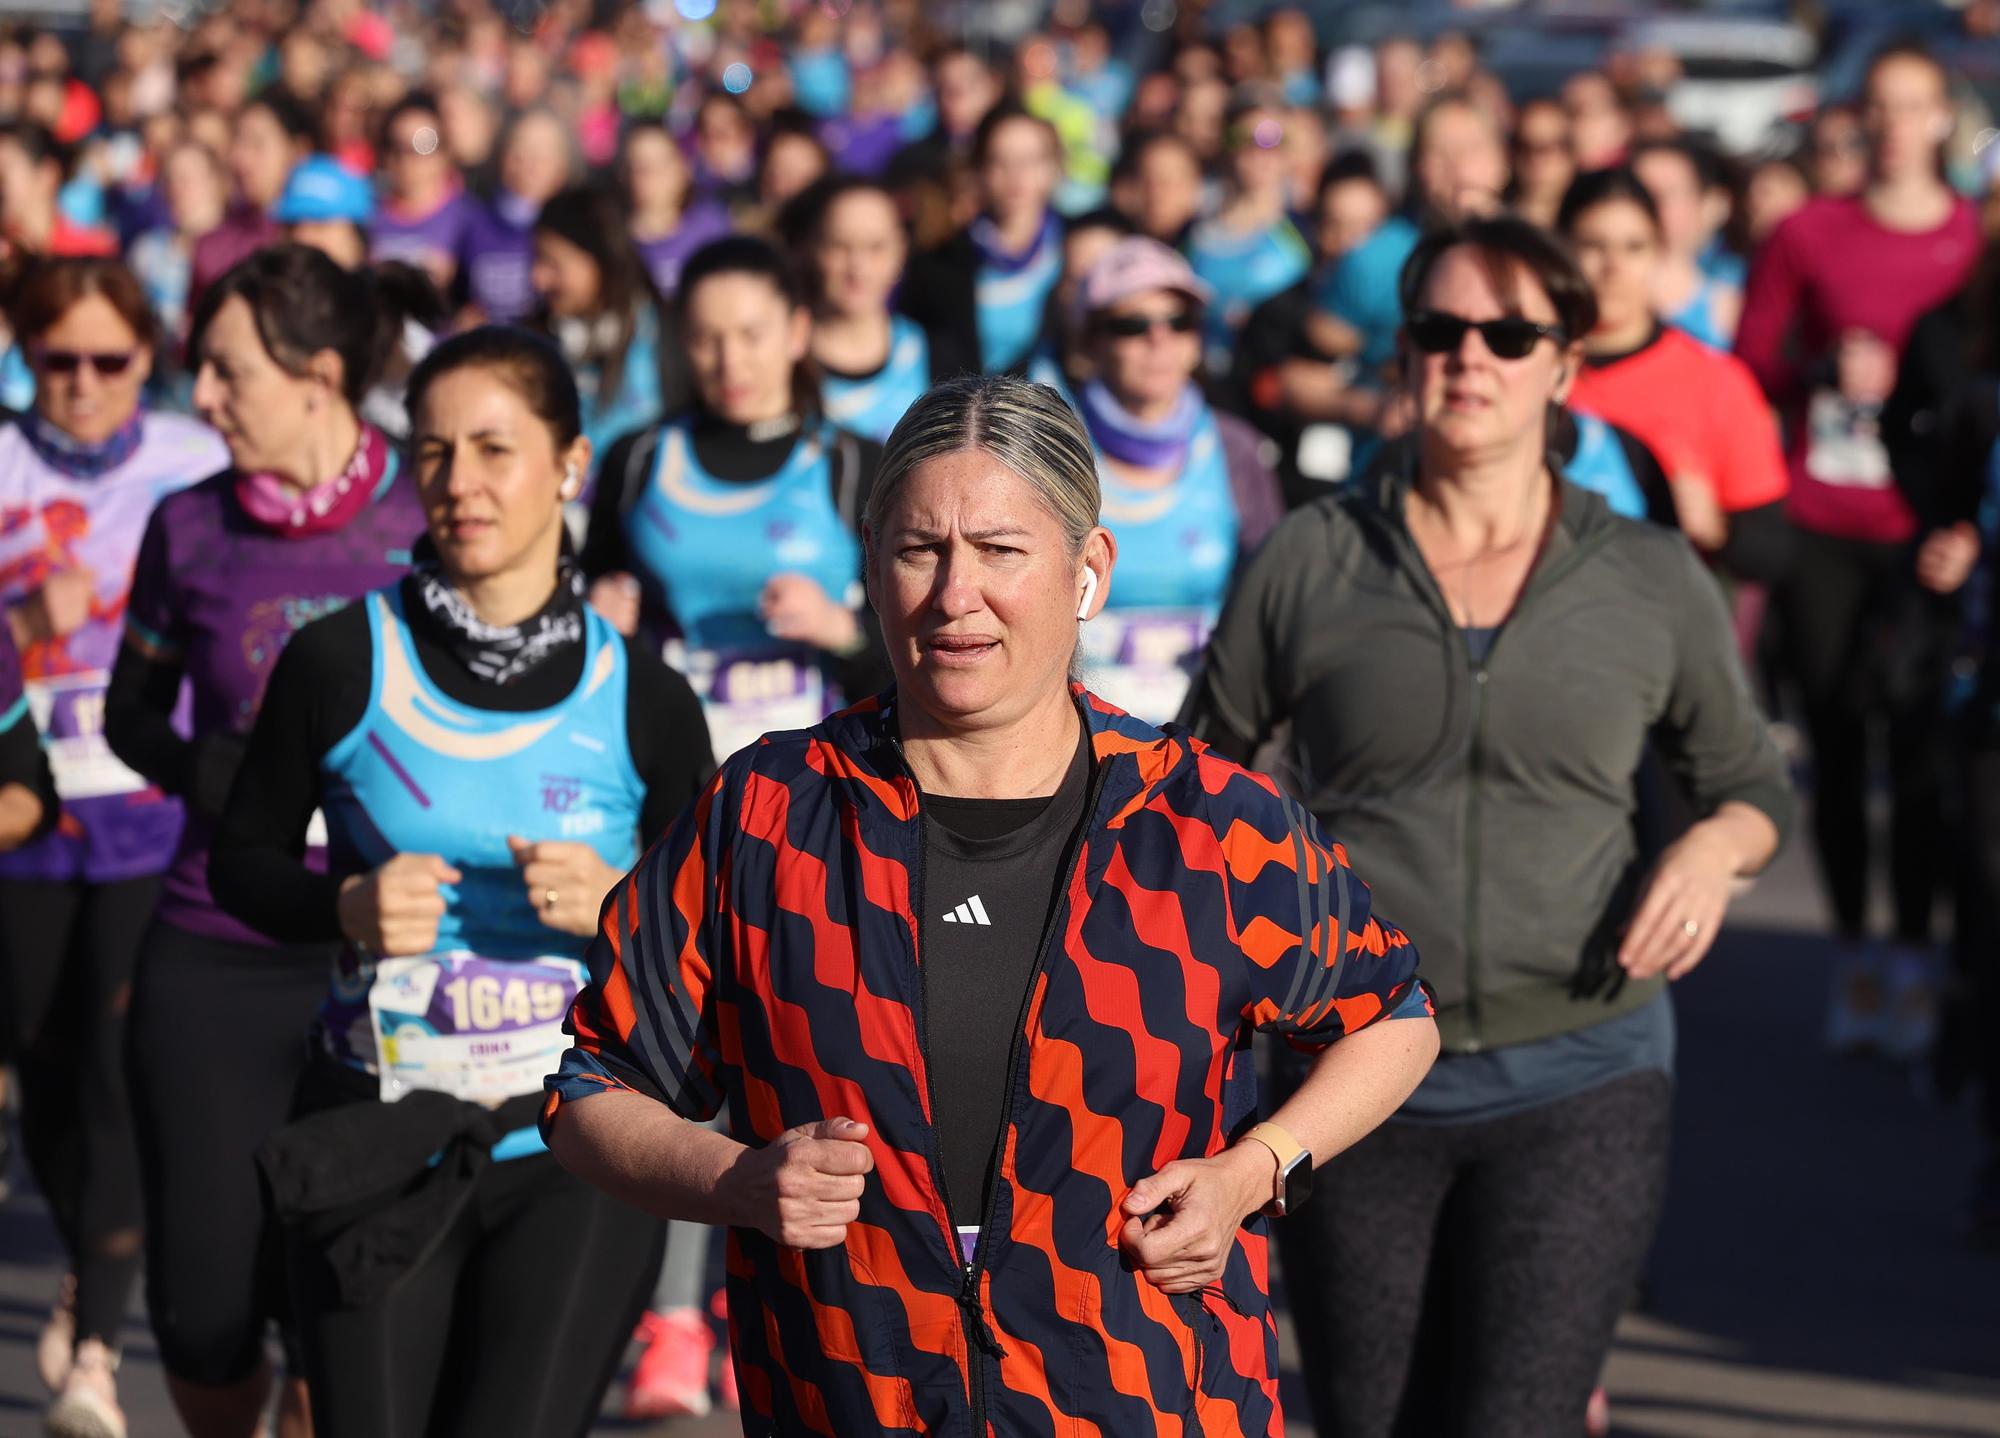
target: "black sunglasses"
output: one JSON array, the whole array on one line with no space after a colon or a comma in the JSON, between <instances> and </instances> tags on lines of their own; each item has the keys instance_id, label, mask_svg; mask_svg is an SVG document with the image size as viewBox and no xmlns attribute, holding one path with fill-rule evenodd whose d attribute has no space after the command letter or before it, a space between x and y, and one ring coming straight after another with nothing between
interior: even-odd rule
<instances>
[{"instance_id":1,"label":"black sunglasses","mask_svg":"<svg viewBox=\"0 0 2000 1438\"><path fill-rule=\"evenodd\" d=\"M67 350L40 349L36 353L38 366L50 374L72 375L85 365L101 376L116 376L124 373L135 357L131 351L95 353Z\"/></svg>"},{"instance_id":2,"label":"black sunglasses","mask_svg":"<svg viewBox=\"0 0 2000 1438\"><path fill-rule=\"evenodd\" d=\"M1146 335L1157 325L1162 325L1175 334L1191 333L1197 326L1196 318L1190 311L1182 310L1170 315L1117 315L1105 317L1097 322L1101 333L1113 338L1132 339Z\"/></svg>"},{"instance_id":3,"label":"black sunglasses","mask_svg":"<svg viewBox=\"0 0 2000 1438\"><path fill-rule=\"evenodd\" d=\"M1507 316L1478 323L1448 312L1423 311L1411 314L1405 321L1404 329L1412 344L1420 351L1439 354L1455 353L1461 346L1468 331L1477 331L1488 350L1498 358L1512 360L1525 358L1540 340L1546 338L1560 344L1567 338L1562 326L1534 322L1518 316Z\"/></svg>"}]
</instances>

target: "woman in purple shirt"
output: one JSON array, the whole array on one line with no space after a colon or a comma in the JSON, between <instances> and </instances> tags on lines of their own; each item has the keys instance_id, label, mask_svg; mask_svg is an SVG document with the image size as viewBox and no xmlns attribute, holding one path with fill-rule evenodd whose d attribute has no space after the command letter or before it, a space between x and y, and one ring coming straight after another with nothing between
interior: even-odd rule
<instances>
[{"instance_id":1,"label":"woman in purple shirt","mask_svg":"<svg viewBox=\"0 0 2000 1438\"><path fill-rule=\"evenodd\" d=\"M104 734L105 696L141 534L156 502L218 467L224 452L213 433L190 419L146 412L139 401L156 353L156 329L138 281L115 260L69 259L45 262L28 276L12 307L11 322L36 375L35 409L0 429L0 606L22 661L25 695L43 733L63 806L55 830L0 857L0 1048L18 1063L25 1152L60 1232L73 1274L38 1347L42 1377L56 1395L49 1421L120 1424L113 1377L116 1343L139 1264L141 1204L122 1063L125 1001L138 949L181 825L180 805L114 758Z\"/></svg>"},{"instance_id":2,"label":"woman in purple shirt","mask_svg":"<svg viewBox=\"0 0 2000 1438\"><path fill-rule=\"evenodd\" d=\"M678 288L681 265L695 250L731 231L731 219L722 204L693 196L693 174L678 143L661 124L648 122L633 126L624 138L617 167L618 184L627 208L629 231L662 298L671 300Z\"/></svg>"},{"instance_id":3,"label":"woman in purple shirt","mask_svg":"<svg viewBox=\"0 0 2000 1438\"><path fill-rule=\"evenodd\" d=\"M216 909L205 883L208 843L276 660L295 630L403 573L424 520L412 486L399 480L396 449L356 411L401 331L400 286L379 285L366 271L346 273L317 250L290 244L261 252L226 274L205 296L192 332L196 405L227 441L229 467L160 504L145 533L108 705L107 730L120 758L186 804L190 818L142 954L131 1007L130 1071L146 1201L148 1302L171 1397L193 1438L250 1433L268 1404L272 1377L263 1352L266 1321L282 1312L275 1234L267 1231L253 1157L257 1143L286 1120L333 954L329 945L278 946ZM172 720L185 681L193 696L192 724L183 732ZM285 1411L306 1414L302 1377L285 1384Z\"/></svg>"},{"instance_id":4,"label":"woman in purple shirt","mask_svg":"<svg viewBox=\"0 0 2000 1438\"><path fill-rule=\"evenodd\" d=\"M519 322L533 308L535 296L530 274L534 256L533 225L543 205L567 184L574 168L573 144L561 121L548 111L536 110L521 114L503 142L500 163L500 188L489 205L474 206L462 233L458 284L469 308L477 318L503 323Z\"/></svg>"}]
</instances>

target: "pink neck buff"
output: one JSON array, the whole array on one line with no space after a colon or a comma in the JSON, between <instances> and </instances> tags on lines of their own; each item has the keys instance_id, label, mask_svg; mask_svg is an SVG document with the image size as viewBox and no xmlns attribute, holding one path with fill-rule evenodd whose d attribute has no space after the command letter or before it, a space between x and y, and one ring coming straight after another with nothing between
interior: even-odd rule
<instances>
[{"instance_id":1,"label":"pink neck buff","mask_svg":"<svg viewBox=\"0 0 2000 1438\"><path fill-rule=\"evenodd\" d=\"M364 422L356 450L341 473L303 493L270 472L239 473L235 486L237 500L254 521L287 538L306 538L340 529L375 498L391 458L388 442L380 431Z\"/></svg>"}]
</instances>

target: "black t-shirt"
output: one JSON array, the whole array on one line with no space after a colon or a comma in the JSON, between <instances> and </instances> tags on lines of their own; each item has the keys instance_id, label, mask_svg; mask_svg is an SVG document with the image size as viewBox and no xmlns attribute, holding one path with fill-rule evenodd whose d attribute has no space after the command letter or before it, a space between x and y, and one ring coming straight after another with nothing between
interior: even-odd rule
<instances>
[{"instance_id":1,"label":"black t-shirt","mask_svg":"<svg viewBox=\"0 0 2000 1438\"><path fill-rule=\"evenodd\" d=\"M1030 799L973 799L925 796L925 848L921 945L933 1118L953 1220L968 1230L979 1221L992 1160L1001 1134L1008 1065L1031 975L1082 825L1091 769L1087 736L1080 736L1076 753L1056 795Z\"/></svg>"}]
</instances>

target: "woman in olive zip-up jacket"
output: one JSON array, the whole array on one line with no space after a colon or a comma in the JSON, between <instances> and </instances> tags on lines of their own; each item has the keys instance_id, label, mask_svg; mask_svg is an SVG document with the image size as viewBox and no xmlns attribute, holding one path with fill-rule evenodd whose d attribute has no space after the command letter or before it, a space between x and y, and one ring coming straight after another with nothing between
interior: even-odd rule
<instances>
[{"instance_id":1,"label":"woman in olive zip-up jacket","mask_svg":"<svg viewBox=\"0 0 2000 1438\"><path fill-rule=\"evenodd\" d=\"M1289 516L1246 569L1223 615L1183 716L1200 737L1243 757L1287 721L1307 807L1344 838L1386 910L1417 916L1445 1054L1396 1118L1323 1172L1336 1199L1284 1228L1285 1262L1319 1426L1344 1438L1386 1438L1393 1430L1499 1438L1579 1431L1614 1325L1650 1239L1664 1185L1674 1024L1664 988L1707 954L1734 880L1769 861L1791 812L1786 774L1742 674L1719 593L1682 535L1622 518L1550 469L1545 424L1574 376L1595 305L1560 242L1516 219L1490 219L1429 237L1402 274L1405 360L1418 423L1415 467ZM1701 820L1649 865L1635 840L1635 773L1650 738L1692 795ZM1392 1213L1409 1227L1395 1244L1331 1214ZM1453 1358L1405 1383L1433 1334Z\"/></svg>"}]
</instances>

